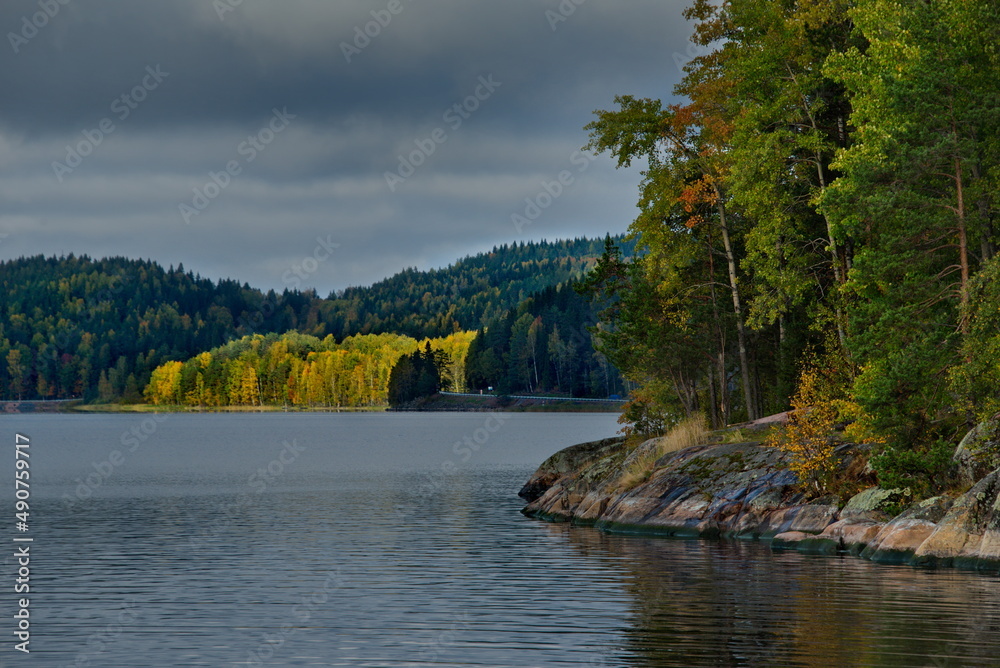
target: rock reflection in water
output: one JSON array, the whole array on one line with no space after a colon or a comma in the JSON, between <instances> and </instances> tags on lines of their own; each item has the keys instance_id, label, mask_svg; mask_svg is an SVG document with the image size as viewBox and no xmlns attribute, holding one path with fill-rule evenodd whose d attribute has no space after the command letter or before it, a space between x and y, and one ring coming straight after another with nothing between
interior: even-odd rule
<instances>
[{"instance_id":1,"label":"rock reflection in water","mask_svg":"<svg viewBox=\"0 0 1000 668\"><path fill-rule=\"evenodd\" d=\"M684 540L606 534L592 529L553 523L547 528L585 554L629 575L628 591L634 600L632 626L626 631L624 645L610 650L593 665L614 666L798 666L809 667L996 666L1000 653L1000 577L950 570L935 571L873 564L851 557L806 556L788 552L773 552L765 545L753 542Z\"/></svg>"}]
</instances>

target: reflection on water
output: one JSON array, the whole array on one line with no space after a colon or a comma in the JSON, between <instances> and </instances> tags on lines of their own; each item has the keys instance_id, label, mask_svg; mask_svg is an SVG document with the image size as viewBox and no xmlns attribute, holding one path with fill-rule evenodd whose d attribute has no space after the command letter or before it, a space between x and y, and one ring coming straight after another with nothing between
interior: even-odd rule
<instances>
[{"instance_id":1,"label":"reflection on water","mask_svg":"<svg viewBox=\"0 0 1000 668\"><path fill-rule=\"evenodd\" d=\"M136 417L92 419L38 415L16 428L31 432L33 446L32 653L26 662L9 643L0 644L2 665L124 667L227 666L989 666L1000 656L1000 578L971 573L878 566L855 559L773 553L760 544L687 541L606 535L592 529L548 524L522 517L516 493L535 465L559 445L614 433L614 416L511 416L474 457L460 458L452 445L483 425L483 415L172 416L85 500L72 496L78 480L93 471ZM276 459L290 437L305 449L262 487L251 477ZM16 566L8 555L0 578L11 584ZM13 610L13 595L4 584L3 609Z\"/></svg>"},{"instance_id":2,"label":"reflection on water","mask_svg":"<svg viewBox=\"0 0 1000 668\"><path fill-rule=\"evenodd\" d=\"M793 552L773 552L759 543L693 541L610 535L588 529L549 524L551 534L561 536L583 554L629 574L624 585L632 599L632 619L619 655L607 658L605 665L654 666L1000 666L1000 577L948 570L933 571L876 565L851 557L804 556Z\"/></svg>"}]
</instances>

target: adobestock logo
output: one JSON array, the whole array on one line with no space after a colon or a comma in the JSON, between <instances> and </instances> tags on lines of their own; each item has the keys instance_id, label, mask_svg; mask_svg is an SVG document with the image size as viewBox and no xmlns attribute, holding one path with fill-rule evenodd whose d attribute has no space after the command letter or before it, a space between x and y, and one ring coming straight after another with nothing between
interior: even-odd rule
<instances>
[{"instance_id":1,"label":"adobestock logo","mask_svg":"<svg viewBox=\"0 0 1000 668\"><path fill-rule=\"evenodd\" d=\"M395 16L399 15L405 8L401 0L390 0L384 9L369 11L373 19L362 25L355 26L353 40L349 43L345 41L340 42L340 47L347 63L350 64L355 56L360 54L365 49L381 34L382 30L389 26Z\"/></svg>"},{"instance_id":2,"label":"adobestock logo","mask_svg":"<svg viewBox=\"0 0 1000 668\"><path fill-rule=\"evenodd\" d=\"M71 0L39 0L38 4L39 10L31 15L22 17L21 29L17 32L8 32L8 39L15 54L19 55L22 46L26 45L29 41L39 34L60 11L62 6L68 5Z\"/></svg>"},{"instance_id":3,"label":"adobestock logo","mask_svg":"<svg viewBox=\"0 0 1000 668\"><path fill-rule=\"evenodd\" d=\"M414 174L420 166L424 164L429 157L435 153L439 145L444 144L449 138L448 130L438 126L425 137L414 139L413 142L416 148L408 153L397 155L398 165L395 171L385 171L384 177L391 192L395 192L396 188ZM458 130L502 84L491 75L478 77L478 84L472 93L449 107L442 114L442 119L453 132Z\"/></svg>"},{"instance_id":4,"label":"adobestock logo","mask_svg":"<svg viewBox=\"0 0 1000 668\"><path fill-rule=\"evenodd\" d=\"M186 224L190 224L193 218L201 213L230 186L234 178L242 173L244 166L254 161L276 137L288 127L296 115L289 113L286 107L281 110L273 107L271 120L256 133L249 136L236 147L236 154L244 159L235 158L228 160L222 170L209 172L208 179L204 184L193 188L193 195L189 202L182 202L178 204L179 213Z\"/></svg>"},{"instance_id":5,"label":"adobestock logo","mask_svg":"<svg viewBox=\"0 0 1000 668\"><path fill-rule=\"evenodd\" d=\"M340 245L332 241L332 235L328 234L325 239L321 235L316 238L317 243L310 255L305 257L299 262L293 263L290 268L282 274L282 280L285 285L295 291L301 288L305 280L319 269L320 265L329 260L333 253Z\"/></svg>"},{"instance_id":6,"label":"adobestock logo","mask_svg":"<svg viewBox=\"0 0 1000 668\"><path fill-rule=\"evenodd\" d=\"M520 210L512 213L510 219L518 234L522 234L526 227L530 226L560 197L576 182L578 175L586 171L596 158L594 155L577 150L570 155L569 162L576 169L572 170L564 169L554 176L552 180L544 180L540 183L541 187L536 194L524 199L524 207Z\"/></svg>"},{"instance_id":7,"label":"adobestock logo","mask_svg":"<svg viewBox=\"0 0 1000 668\"><path fill-rule=\"evenodd\" d=\"M577 8L586 2L586 0L561 0L555 10L546 10L545 17L549 25L552 32L556 31L561 23L565 22L576 12Z\"/></svg>"},{"instance_id":8,"label":"adobestock logo","mask_svg":"<svg viewBox=\"0 0 1000 668\"><path fill-rule=\"evenodd\" d=\"M66 154L63 161L53 161L51 166L58 181L62 183L64 179L82 164L85 158L92 154L117 128L112 117L105 117L98 122L95 128L82 130L83 139L74 144L67 144L65 148ZM125 121L169 75L158 65L145 67L146 75L128 91L118 96L110 103L109 108L119 122Z\"/></svg>"}]
</instances>

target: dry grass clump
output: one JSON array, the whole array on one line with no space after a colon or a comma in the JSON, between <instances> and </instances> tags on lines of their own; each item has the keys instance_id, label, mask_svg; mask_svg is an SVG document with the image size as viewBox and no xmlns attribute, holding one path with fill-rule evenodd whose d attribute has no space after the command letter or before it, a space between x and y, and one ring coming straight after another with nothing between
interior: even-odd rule
<instances>
[{"instance_id":1,"label":"dry grass clump","mask_svg":"<svg viewBox=\"0 0 1000 668\"><path fill-rule=\"evenodd\" d=\"M619 480L618 486L625 491L646 481L652 473L656 461L666 454L707 443L710 433L705 417L700 415L681 420L662 437L641 444L626 462L625 471Z\"/></svg>"},{"instance_id":2,"label":"dry grass clump","mask_svg":"<svg viewBox=\"0 0 1000 668\"><path fill-rule=\"evenodd\" d=\"M735 428L728 428L713 433L711 442L722 444L751 443L767 443L777 436L783 435L787 426L783 423L776 423L762 426Z\"/></svg>"},{"instance_id":3,"label":"dry grass clump","mask_svg":"<svg viewBox=\"0 0 1000 668\"><path fill-rule=\"evenodd\" d=\"M708 442L710 433L706 419L703 415L698 415L682 420L657 442L660 456L698 445L702 445Z\"/></svg>"},{"instance_id":4,"label":"dry grass clump","mask_svg":"<svg viewBox=\"0 0 1000 668\"><path fill-rule=\"evenodd\" d=\"M746 442L750 440L744 429L740 428L729 429L721 430L715 439L721 444L732 444Z\"/></svg>"},{"instance_id":5,"label":"dry grass clump","mask_svg":"<svg viewBox=\"0 0 1000 668\"><path fill-rule=\"evenodd\" d=\"M654 447L641 452L626 465L625 471L619 479L617 485L618 488L624 491L631 489L644 482L650 477L655 461L659 458Z\"/></svg>"}]
</instances>

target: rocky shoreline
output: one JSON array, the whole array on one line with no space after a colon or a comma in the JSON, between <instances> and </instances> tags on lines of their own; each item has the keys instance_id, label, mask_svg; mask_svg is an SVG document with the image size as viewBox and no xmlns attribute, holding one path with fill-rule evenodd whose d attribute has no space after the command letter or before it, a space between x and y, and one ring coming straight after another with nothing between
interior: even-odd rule
<instances>
[{"instance_id":1,"label":"rocky shoreline","mask_svg":"<svg viewBox=\"0 0 1000 668\"><path fill-rule=\"evenodd\" d=\"M636 458L657 445L654 439L632 449L621 439L607 439L568 447L546 459L518 494L529 503L522 511L527 516L547 521L570 522L616 533L636 533L679 537L728 538L768 541L772 548L823 554L849 553L874 562L933 567L951 567L1000 572L1000 468L986 473L957 498L939 496L912 504L893 516L885 511L902 500L899 491L872 487L848 499L831 496L807 500L802 493L782 451L753 442L697 446L659 457L648 480L623 490L622 478ZM861 447L846 444L837 450L844 468L848 469Z\"/></svg>"}]
</instances>

